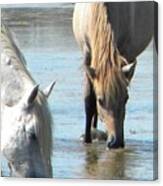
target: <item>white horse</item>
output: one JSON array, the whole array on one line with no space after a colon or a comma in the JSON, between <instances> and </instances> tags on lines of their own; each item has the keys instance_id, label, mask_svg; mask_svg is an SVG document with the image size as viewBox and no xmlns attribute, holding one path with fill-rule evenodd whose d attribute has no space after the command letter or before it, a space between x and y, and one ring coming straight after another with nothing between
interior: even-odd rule
<instances>
[{"instance_id":1,"label":"white horse","mask_svg":"<svg viewBox=\"0 0 163 186\"><path fill-rule=\"evenodd\" d=\"M27 69L26 70L25 60L22 54L18 48L15 44L10 33L8 29L4 24L1 28L0 39L0 43L2 47L1 54L1 124L1 150L8 162L9 167L11 172L11 176L22 177L52 177L51 157L52 143L52 139L51 128L52 120L48 106L47 99L55 83L54 81L44 92L39 90L39 86L35 84L35 82L30 75Z\"/></svg>"}]
</instances>

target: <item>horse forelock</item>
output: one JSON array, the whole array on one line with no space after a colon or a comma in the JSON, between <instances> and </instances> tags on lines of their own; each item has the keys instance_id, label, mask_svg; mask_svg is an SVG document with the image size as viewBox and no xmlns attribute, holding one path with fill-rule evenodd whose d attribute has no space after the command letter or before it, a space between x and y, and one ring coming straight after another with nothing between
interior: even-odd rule
<instances>
[{"instance_id":1,"label":"horse forelock","mask_svg":"<svg viewBox=\"0 0 163 186\"><path fill-rule=\"evenodd\" d=\"M116 101L116 95L126 94L126 93L128 82L123 73L121 69L123 65L127 64L128 63L126 59L121 56L116 45L114 41L114 33L110 24L109 21L106 8L103 3L94 3L92 6L92 14L95 16L92 16L91 25L92 29L90 29L91 33L90 34L90 39L91 52L92 58L91 65L96 71L97 77L97 81L99 81L101 85L101 88L103 92L103 94L107 94L111 100L112 101ZM106 92L107 89L110 92Z\"/></svg>"}]
</instances>

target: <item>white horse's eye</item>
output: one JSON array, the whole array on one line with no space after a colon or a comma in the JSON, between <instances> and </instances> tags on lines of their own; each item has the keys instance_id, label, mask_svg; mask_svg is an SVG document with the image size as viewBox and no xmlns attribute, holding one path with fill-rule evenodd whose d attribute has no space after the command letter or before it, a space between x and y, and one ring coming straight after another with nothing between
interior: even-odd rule
<instances>
[{"instance_id":1,"label":"white horse's eye","mask_svg":"<svg viewBox=\"0 0 163 186\"><path fill-rule=\"evenodd\" d=\"M32 140L36 140L37 138L35 133L31 133L30 136L31 141Z\"/></svg>"}]
</instances>

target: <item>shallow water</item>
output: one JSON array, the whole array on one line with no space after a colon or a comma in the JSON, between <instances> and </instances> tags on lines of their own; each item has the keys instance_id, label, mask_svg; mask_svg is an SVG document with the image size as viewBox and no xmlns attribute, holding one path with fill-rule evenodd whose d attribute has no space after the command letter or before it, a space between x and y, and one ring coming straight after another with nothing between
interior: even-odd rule
<instances>
[{"instance_id":1,"label":"shallow water","mask_svg":"<svg viewBox=\"0 0 163 186\"><path fill-rule=\"evenodd\" d=\"M2 17L13 32L21 50L24 54L28 64L28 67L34 78L38 82L42 88L46 87L50 82L56 79L57 83L53 92L49 99L49 103L52 113L54 121L53 130L53 154L52 158L53 170L53 176L57 178L81 178L114 179L124 179L151 180L154 176L153 168L154 164L153 145L155 131L153 127L153 57L152 42L142 55L138 57L138 63L135 75L129 88L129 92L130 98L127 105L125 124L125 130L126 148L124 149L107 151L105 148L105 143L96 143L89 145L84 145L79 139L84 130L84 120L83 87L84 81L82 67L82 55L74 39L72 31L72 5L68 6L55 6L51 8L24 8L18 8L2 9ZM2 165L3 175L8 175L8 171L4 159ZM99 128L104 129L103 124L99 121Z\"/></svg>"}]
</instances>

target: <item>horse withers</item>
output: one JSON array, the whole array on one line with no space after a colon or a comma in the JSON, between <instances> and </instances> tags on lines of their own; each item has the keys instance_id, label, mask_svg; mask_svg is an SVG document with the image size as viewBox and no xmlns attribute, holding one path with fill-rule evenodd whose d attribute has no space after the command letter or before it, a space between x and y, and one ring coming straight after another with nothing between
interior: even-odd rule
<instances>
[{"instance_id":1,"label":"horse withers","mask_svg":"<svg viewBox=\"0 0 163 186\"><path fill-rule=\"evenodd\" d=\"M85 94L85 107L86 119L85 136L84 140L87 144L92 142L91 132L91 128L97 128L97 114L101 119L105 123L108 135L107 142L107 148L115 148L124 147L124 128L125 108L128 98L128 86L133 76L136 65L136 58L147 46L151 40L152 36L157 36L156 30L154 30L154 26L158 27L154 23L157 13L157 4L154 2L119 2L113 3L77 3L75 6L73 18L73 29L75 37L84 55L84 68L86 73ZM154 38L157 46L157 37Z\"/></svg>"},{"instance_id":2,"label":"horse withers","mask_svg":"<svg viewBox=\"0 0 163 186\"><path fill-rule=\"evenodd\" d=\"M47 103L47 99L55 83L53 83L44 91L46 92L40 90L39 87L32 78L29 72L26 67L26 63L25 59L12 38L12 36L7 27L3 23L1 27L0 39L1 47L2 47L1 54L1 117L2 121L1 126L1 148L2 152L6 159L7 159L11 175L11 176L22 177L52 177L51 157L52 145L52 128L51 130L52 120L51 115Z\"/></svg>"}]
</instances>

